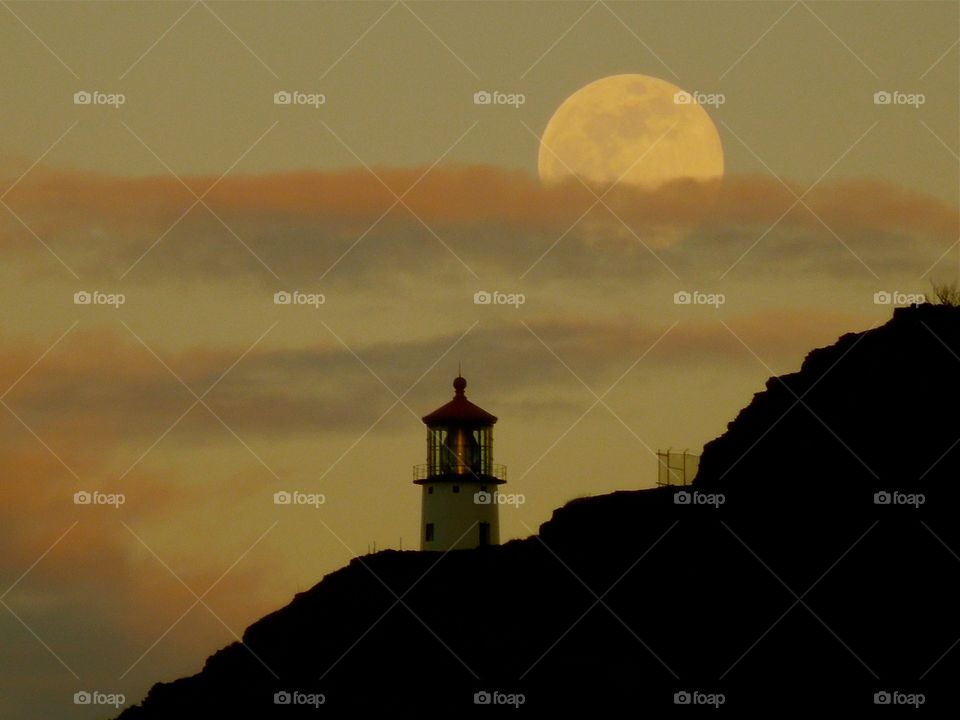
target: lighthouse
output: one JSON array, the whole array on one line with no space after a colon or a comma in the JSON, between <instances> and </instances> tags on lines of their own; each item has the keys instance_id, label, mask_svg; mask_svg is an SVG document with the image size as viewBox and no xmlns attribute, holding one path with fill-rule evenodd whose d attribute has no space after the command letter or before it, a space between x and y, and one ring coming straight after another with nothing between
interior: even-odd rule
<instances>
[{"instance_id":1,"label":"lighthouse","mask_svg":"<svg viewBox=\"0 0 960 720\"><path fill-rule=\"evenodd\" d=\"M498 418L468 400L465 394L467 380L459 375L452 381L455 392L452 400L422 418L427 428L427 464L414 466L414 483L422 487L421 550L469 549L499 543L498 486L506 482L506 467L493 464L493 427Z\"/></svg>"}]
</instances>

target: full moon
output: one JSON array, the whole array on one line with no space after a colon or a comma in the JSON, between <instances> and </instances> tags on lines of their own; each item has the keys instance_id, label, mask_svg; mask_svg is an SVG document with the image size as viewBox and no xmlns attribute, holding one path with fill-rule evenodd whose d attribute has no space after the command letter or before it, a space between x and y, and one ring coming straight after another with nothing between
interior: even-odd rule
<instances>
[{"instance_id":1,"label":"full moon","mask_svg":"<svg viewBox=\"0 0 960 720\"><path fill-rule=\"evenodd\" d=\"M599 79L578 90L561 104L550 120L540 143L538 165L540 180L547 185L575 176L590 184L603 186L615 183L653 188L675 179L713 180L722 177L724 166L723 150L717 130L707 113L690 94L664 80L639 74L622 74Z\"/></svg>"}]
</instances>

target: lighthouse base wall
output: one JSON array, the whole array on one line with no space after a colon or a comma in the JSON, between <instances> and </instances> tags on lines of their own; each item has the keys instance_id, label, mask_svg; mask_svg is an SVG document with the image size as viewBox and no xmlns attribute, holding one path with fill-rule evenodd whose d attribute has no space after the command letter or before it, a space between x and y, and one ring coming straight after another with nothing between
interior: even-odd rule
<instances>
[{"instance_id":1,"label":"lighthouse base wall","mask_svg":"<svg viewBox=\"0 0 960 720\"><path fill-rule=\"evenodd\" d=\"M497 485L479 482L472 478L456 484L448 481L422 484L422 508L420 530L421 550L469 549L485 545L499 545L499 507L496 501Z\"/></svg>"}]
</instances>

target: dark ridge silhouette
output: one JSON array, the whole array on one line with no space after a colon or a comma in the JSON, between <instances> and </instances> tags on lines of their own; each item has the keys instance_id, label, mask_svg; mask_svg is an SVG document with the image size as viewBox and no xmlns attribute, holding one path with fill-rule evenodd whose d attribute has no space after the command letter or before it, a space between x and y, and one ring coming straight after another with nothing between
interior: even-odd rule
<instances>
[{"instance_id":1,"label":"dark ridge silhouette","mask_svg":"<svg viewBox=\"0 0 960 720\"><path fill-rule=\"evenodd\" d=\"M534 537L488 548L447 553L386 551L359 558L248 628L242 640L212 655L199 675L155 685L141 705L125 710L123 719L339 716L350 710L497 712L474 702L475 692L523 693L527 712L570 710L668 714L687 711L676 699L705 702L722 693L724 709L735 713L782 708L865 713L923 699L921 710L955 709L960 703L956 682L960 668L960 556L957 510L960 421L960 308L924 305L899 309L884 327L841 337L834 345L810 352L799 372L771 379L719 438L706 445L695 485L616 493L576 500L557 510ZM275 692L323 693L324 706L274 705ZM638 476L646 476L652 459L638 456Z\"/></svg>"}]
</instances>

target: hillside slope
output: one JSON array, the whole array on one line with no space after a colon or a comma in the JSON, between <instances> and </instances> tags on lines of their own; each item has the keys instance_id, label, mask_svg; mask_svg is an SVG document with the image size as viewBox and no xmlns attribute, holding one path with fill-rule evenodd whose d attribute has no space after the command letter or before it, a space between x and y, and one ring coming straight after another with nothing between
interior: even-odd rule
<instances>
[{"instance_id":1,"label":"hillside slope","mask_svg":"<svg viewBox=\"0 0 960 720\"><path fill-rule=\"evenodd\" d=\"M924 708L960 706L953 680L960 669L960 614L960 529L956 520L960 425L960 309L925 306L898 310L890 323L810 353L799 372L770 380L720 437L706 445L695 486L616 493L577 500L557 510L536 536L497 547L449 554L387 551L359 558L246 630L242 639L211 656L200 674L154 687L142 704L122 713L123 719L317 716L314 706L273 704L275 692L323 694L323 713L343 709L491 711L474 705L475 692L523 693L523 709L676 712L675 693L705 701L721 692L725 708L739 712L784 706L872 712L876 693L895 704L923 694Z\"/></svg>"}]
</instances>

